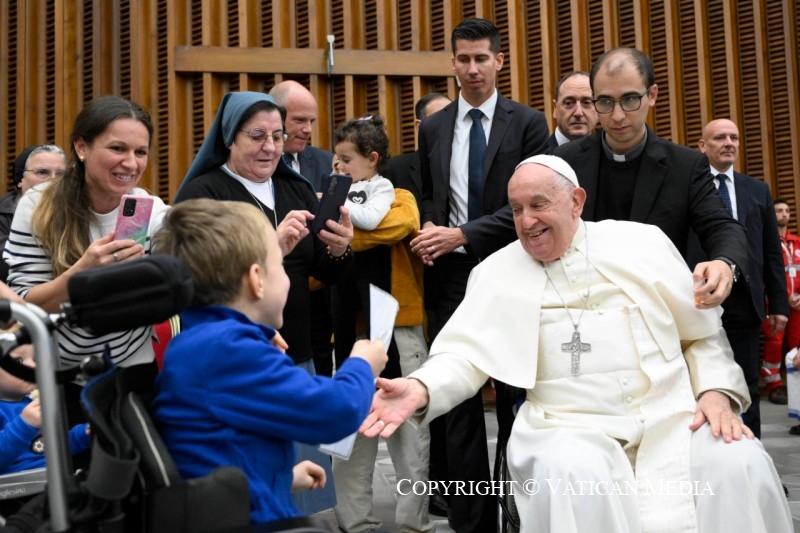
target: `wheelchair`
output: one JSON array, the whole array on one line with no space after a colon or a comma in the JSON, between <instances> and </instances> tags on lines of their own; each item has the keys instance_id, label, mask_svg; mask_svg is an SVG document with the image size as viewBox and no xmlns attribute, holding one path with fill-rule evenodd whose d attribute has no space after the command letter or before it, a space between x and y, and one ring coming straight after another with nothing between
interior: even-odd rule
<instances>
[{"instance_id":1,"label":"wheelchair","mask_svg":"<svg viewBox=\"0 0 800 533\"><path fill-rule=\"evenodd\" d=\"M502 495L498 495L498 519L497 530L501 533L519 533L520 529L520 519L515 502L513 494L509 494L504 491ZM506 458L506 447L504 443L500 443L497 450L498 456L496 466L495 479L500 481L502 487L507 487L511 484L507 482L511 480Z\"/></svg>"},{"instance_id":2,"label":"wheelchair","mask_svg":"<svg viewBox=\"0 0 800 533\"><path fill-rule=\"evenodd\" d=\"M240 532L327 533L335 530L325 521L311 516L256 525L249 524L250 501L247 477L237 468L222 465L202 478L182 479L149 414L149 401L154 393L155 365L140 365L124 368L114 368L109 359L87 361L78 368L67 371L58 368L58 350L53 333L62 322L80 326L98 334L162 322L189 306L193 289L189 270L175 258L157 255L77 274L68 282L69 303L63 305L61 314L48 314L35 306L0 300L0 321L16 320L24 327L17 333L0 335L0 366L20 378L38 383L42 408L42 435L47 445L45 456L47 468L0 476L0 499L34 496L12 519L30 526L32 531L125 533L134 532L160 533L217 531ZM81 400L92 430L91 460L87 471L73 473L60 384L72 380L79 371L87 381ZM17 345L33 342L37 364L35 370L12 364L6 354ZM0 532L6 521L0 517Z\"/></svg>"},{"instance_id":3,"label":"wheelchair","mask_svg":"<svg viewBox=\"0 0 800 533\"><path fill-rule=\"evenodd\" d=\"M496 497L498 505L497 518L497 532L502 533L518 533L520 529L520 519L513 492L509 494L504 491ZM499 436L496 449L496 455L493 474L493 479L500 482L500 486L506 488L511 487L511 478L507 461L507 441ZM521 389L506 385L505 393L514 399L513 414L515 418L525 398L525 392ZM517 490L518 486L513 488Z\"/></svg>"}]
</instances>

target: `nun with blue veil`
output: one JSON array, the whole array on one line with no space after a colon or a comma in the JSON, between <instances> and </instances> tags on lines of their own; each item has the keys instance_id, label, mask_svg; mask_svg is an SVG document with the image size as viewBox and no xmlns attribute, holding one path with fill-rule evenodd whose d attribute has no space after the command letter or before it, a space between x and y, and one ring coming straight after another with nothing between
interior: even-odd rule
<instances>
[{"instance_id":1,"label":"nun with blue veil","mask_svg":"<svg viewBox=\"0 0 800 533\"><path fill-rule=\"evenodd\" d=\"M341 209L341 221L328 221L327 226L316 235L309 231L310 223L318 209L319 201L312 185L283 161L282 155L286 134L284 130L285 112L268 94L244 91L227 93L222 100L214 120L174 199L175 204L195 197L246 202L258 207L276 230L284 256L284 266L290 281L290 289L283 315L285 324L279 331L295 363L314 374L310 316L309 275L326 284L332 284L344 278L352 267L353 259L350 243L353 237L353 227L345 207ZM335 506L333 483L329 482L325 489L298 493L295 502L301 513L310 514ZM298 444L297 460L309 459L325 467L328 479L332 480L329 458L311 446Z\"/></svg>"}]
</instances>

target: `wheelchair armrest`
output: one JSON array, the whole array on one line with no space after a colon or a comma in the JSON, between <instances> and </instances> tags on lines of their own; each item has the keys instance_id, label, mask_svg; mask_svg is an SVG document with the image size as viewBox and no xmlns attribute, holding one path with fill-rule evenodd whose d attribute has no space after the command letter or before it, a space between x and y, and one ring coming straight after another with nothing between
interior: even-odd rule
<instances>
[{"instance_id":1,"label":"wheelchair armrest","mask_svg":"<svg viewBox=\"0 0 800 533\"><path fill-rule=\"evenodd\" d=\"M46 468L39 468L4 475L0 475L0 500L3 500L33 495L44 491L46 484Z\"/></svg>"}]
</instances>

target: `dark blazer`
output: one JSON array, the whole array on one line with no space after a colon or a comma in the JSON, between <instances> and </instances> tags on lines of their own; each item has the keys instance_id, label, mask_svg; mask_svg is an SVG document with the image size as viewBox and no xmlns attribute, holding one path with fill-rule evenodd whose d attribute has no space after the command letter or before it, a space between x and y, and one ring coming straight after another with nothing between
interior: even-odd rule
<instances>
[{"instance_id":1,"label":"dark blazer","mask_svg":"<svg viewBox=\"0 0 800 533\"><path fill-rule=\"evenodd\" d=\"M484 165L483 216L460 226L468 241L467 249L481 259L516 239L512 215L507 196L507 184L518 163L531 156L549 152L549 130L545 117L541 112L498 95ZM424 120L420 126L419 135L419 148L422 185L421 224L431 221L436 225L449 226L450 168L452 145L458 104L456 100Z\"/></svg>"},{"instance_id":2,"label":"dark blazer","mask_svg":"<svg viewBox=\"0 0 800 533\"><path fill-rule=\"evenodd\" d=\"M786 287L783 257L773 204L768 186L763 182L744 174L734 172L734 183L736 198L738 221L746 228L748 261L743 267L748 274L748 282L745 287L738 287L723 304L725 311L723 318L726 323L732 321L738 326L758 327L766 317L766 303L768 299L771 313L788 316L790 311ZM690 265L707 259L696 237L691 237L688 257Z\"/></svg>"},{"instance_id":3,"label":"dark blazer","mask_svg":"<svg viewBox=\"0 0 800 533\"><path fill-rule=\"evenodd\" d=\"M333 153L310 145L307 145L302 152L298 153L298 160L300 167L300 174L306 178L313 186L315 191L322 192L326 181L332 171L332 167Z\"/></svg>"},{"instance_id":4,"label":"dark blazer","mask_svg":"<svg viewBox=\"0 0 800 533\"><path fill-rule=\"evenodd\" d=\"M550 135L549 140L549 144L551 151L556 149L559 145L556 136L555 131Z\"/></svg>"},{"instance_id":5,"label":"dark blazer","mask_svg":"<svg viewBox=\"0 0 800 533\"><path fill-rule=\"evenodd\" d=\"M629 220L658 226L672 241L686 259L690 227L697 235L710 258L728 257L745 273L748 268L747 243L744 228L730 216L714 186L707 157L697 151L658 137L648 126L646 143L638 169L631 212ZM604 156L601 138L602 130L591 135L559 146L553 153L567 161L575 171L581 185L586 191L587 197L582 216L584 220L595 221L596 199L600 161Z\"/></svg>"},{"instance_id":6,"label":"dark blazer","mask_svg":"<svg viewBox=\"0 0 800 533\"><path fill-rule=\"evenodd\" d=\"M395 187L407 190L413 194L418 206L422 203L422 181L420 171L420 162L419 153L415 151L401 154L390 158L384 171L383 176L392 181Z\"/></svg>"}]
</instances>

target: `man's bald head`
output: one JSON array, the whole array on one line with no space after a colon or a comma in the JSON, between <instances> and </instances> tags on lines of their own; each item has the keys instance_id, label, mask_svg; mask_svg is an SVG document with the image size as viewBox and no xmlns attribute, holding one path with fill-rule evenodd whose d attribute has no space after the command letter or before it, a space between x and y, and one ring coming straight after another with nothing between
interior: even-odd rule
<instances>
[{"instance_id":1,"label":"man's bald head","mask_svg":"<svg viewBox=\"0 0 800 533\"><path fill-rule=\"evenodd\" d=\"M277 104L286 110L286 119L284 127L288 136L284 146L284 152L292 154L301 153L310 140L313 129L313 124L317 120L318 108L316 100L311 92L301 84L293 80L287 80L277 84L270 90L270 94Z\"/></svg>"}]
</instances>

